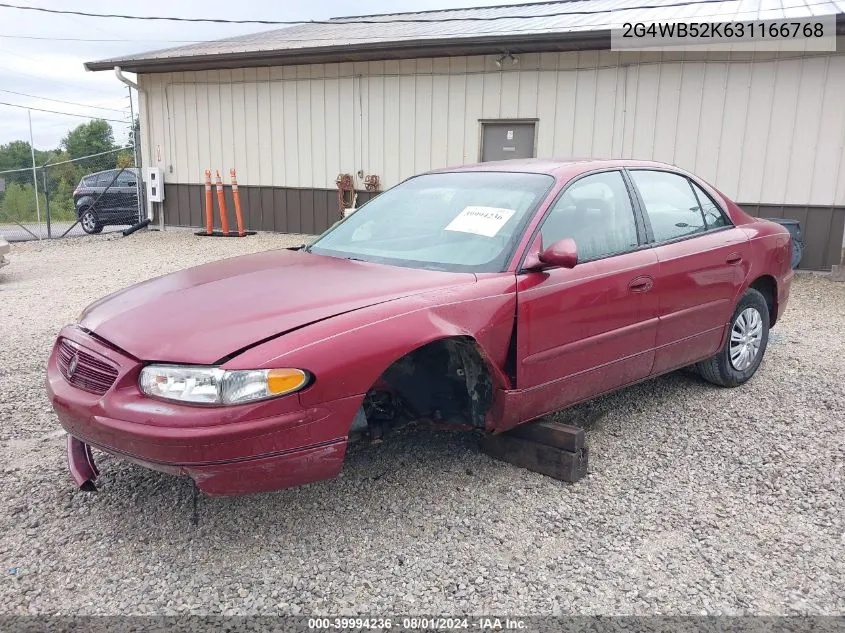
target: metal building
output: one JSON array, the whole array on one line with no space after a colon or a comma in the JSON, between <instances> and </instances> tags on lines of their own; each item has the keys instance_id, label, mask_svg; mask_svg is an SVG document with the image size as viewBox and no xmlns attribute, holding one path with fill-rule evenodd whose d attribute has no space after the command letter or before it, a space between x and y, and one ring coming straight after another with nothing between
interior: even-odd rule
<instances>
[{"instance_id":1,"label":"metal building","mask_svg":"<svg viewBox=\"0 0 845 633\"><path fill-rule=\"evenodd\" d=\"M247 36L88 63L88 70L120 69L139 73L143 164L162 167L165 180L164 220L170 225L202 226L204 170L237 168L248 229L318 234L339 218L337 174L352 174L360 203L373 195L364 190L364 177L375 175L385 189L412 175L433 168L511 157L612 157L652 159L678 165L701 176L757 216L800 219L806 251L801 268L828 269L840 261L845 234L845 38L838 38L839 52L612 52L607 25L626 11L637 21L666 19L669 9L636 9L632 0L584 0L488 8L343 18ZM743 0L678 4L665 0L674 20L742 20L804 17L836 12L838 34L845 34L845 0L830 0L788 9L784 0L757 5Z\"/></svg>"}]
</instances>

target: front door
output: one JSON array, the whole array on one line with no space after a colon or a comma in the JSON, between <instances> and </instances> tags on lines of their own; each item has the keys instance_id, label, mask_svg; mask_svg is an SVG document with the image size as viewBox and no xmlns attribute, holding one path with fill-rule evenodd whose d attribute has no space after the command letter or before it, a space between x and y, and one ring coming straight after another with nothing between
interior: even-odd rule
<instances>
[{"instance_id":1,"label":"front door","mask_svg":"<svg viewBox=\"0 0 845 633\"><path fill-rule=\"evenodd\" d=\"M732 226L729 219L713 200L698 184L681 174L666 171L631 169L629 173L643 204L645 218L652 234L659 265L657 282L661 289L655 360L653 372L657 374L688 365L713 355L721 348L726 329L749 268L748 255L748 238L743 231Z\"/></svg>"},{"instance_id":2,"label":"front door","mask_svg":"<svg viewBox=\"0 0 845 633\"><path fill-rule=\"evenodd\" d=\"M645 234L635 215L628 187L620 171L607 171L581 177L568 187L551 208L541 227L542 242L545 246L567 237L574 239L578 248L578 262L573 269L560 268L519 274L517 288L517 385L520 392L521 420L528 420L647 377L652 370L657 324L657 257L652 249L645 247Z\"/></svg>"},{"instance_id":3,"label":"front door","mask_svg":"<svg viewBox=\"0 0 845 633\"><path fill-rule=\"evenodd\" d=\"M535 124L522 122L483 122L482 127L482 162L502 160L530 158L534 157L535 139Z\"/></svg>"}]
</instances>

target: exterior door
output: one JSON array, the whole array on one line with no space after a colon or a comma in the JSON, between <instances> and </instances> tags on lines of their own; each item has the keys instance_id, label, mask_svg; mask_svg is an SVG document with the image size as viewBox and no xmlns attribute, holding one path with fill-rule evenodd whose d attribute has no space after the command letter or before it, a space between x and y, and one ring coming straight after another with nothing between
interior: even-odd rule
<instances>
[{"instance_id":1,"label":"exterior door","mask_svg":"<svg viewBox=\"0 0 845 633\"><path fill-rule=\"evenodd\" d=\"M482 162L511 159L530 158L534 157L535 139L535 123L483 122L482 127Z\"/></svg>"},{"instance_id":2,"label":"exterior door","mask_svg":"<svg viewBox=\"0 0 845 633\"><path fill-rule=\"evenodd\" d=\"M661 288L654 374L685 366L713 355L720 349L741 288L748 273L748 239L745 233L731 224L728 218L711 197L697 184L683 175L672 172L651 170L628 170L641 199L659 265L657 283Z\"/></svg>"},{"instance_id":3,"label":"exterior door","mask_svg":"<svg viewBox=\"0 0 845 633\"><path fill-rule=\"evenodd\" d=\"M645 232L636 217L626 182L621 171L608 171L581 177L569 186L551 208L541 227L542 243L546 245L567 237L574 239L578 248L578 262L573 269L560 268L520 273L517 286L517 383L521 393L521 420L528 420L647 377L652 368L657 327L657 256L645 243Z\"/></svg>"}]
</instances>

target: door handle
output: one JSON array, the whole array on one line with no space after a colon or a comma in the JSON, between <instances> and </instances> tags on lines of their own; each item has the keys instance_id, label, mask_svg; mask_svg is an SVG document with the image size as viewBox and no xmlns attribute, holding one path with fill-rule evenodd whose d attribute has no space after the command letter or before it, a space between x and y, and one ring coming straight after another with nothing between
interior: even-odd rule
<instances>
[{"instance_id":1,"label":"door handle","mask_svg":"<svg viewBox=\"0 0 845 633\"><path fill-rule=\"evenodd\" d=\"M647 276L642 276L634 279L630 282L628 287L631 292L643 293L649 291L653 287L654 283L652 278Z\"/></svg>"},{"instance_id":2,"label":"door handle","mask_svg":"<svg viewBox=\"0 0 845 633\"><path fill-rule=\"evenodd\" d=\"M730 265L736 265L742 263L742 256L738 253L732 253L726 258L726 263Z\"/></svg>"}]
</instances>

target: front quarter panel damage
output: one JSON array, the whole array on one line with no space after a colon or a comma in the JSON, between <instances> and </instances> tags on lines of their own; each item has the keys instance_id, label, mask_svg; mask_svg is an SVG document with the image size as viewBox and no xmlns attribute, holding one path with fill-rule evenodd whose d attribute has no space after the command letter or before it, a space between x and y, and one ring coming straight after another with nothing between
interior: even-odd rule
<instances>
[{"instance_id":1,"label":"front quarter panel damage","mask_svg":"<svg viewBox=\"0 0 845 633\"><path fill-rule=\"evenodd\" d=\"M486 364L492 387L491 409L497 416L508 415L503 404L505 393L513 387L505 370L514 324L516 301L514 273L481 276L477 283L461 285L372 306L317 323L246 351L226 364L226 368L273 367L299 367L314 373L315 382L299 394L301 404L306 407L353 396L362 398L392 364L411 352L427 344L452 337L466 337L474 342L475 349ZM351 417L342 434L347 434L352 421ZM487 427L492 421L488 416Z\"/></svg>"}]
</instances>

